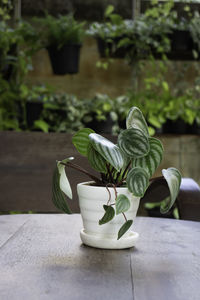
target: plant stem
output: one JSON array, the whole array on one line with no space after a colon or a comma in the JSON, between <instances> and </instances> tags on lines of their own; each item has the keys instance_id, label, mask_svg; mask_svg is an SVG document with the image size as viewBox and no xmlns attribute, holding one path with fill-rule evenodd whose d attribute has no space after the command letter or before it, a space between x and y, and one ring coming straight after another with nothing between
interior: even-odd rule
<instances>
[{"instance_id":1,"label":"plant stem","mask_svg":"<svg viewBox=\"0 0 200 300\"><path fill-rule=\"evenodd\" d=\"M116 186L120 186L123 182L125 179L126 172L127 172L129 167L131 163L132 162L129 162L124 171L122 175L122 178L120 182L116 184Z\"/></svg>"},{"instance_id":2,"label":"plant stem","mask_svg":"<svg viewBox=\"0 0 200 300\"><path fill-rule=\"evenodd\" d=\"M109 176L111 184L112 182L113 184L114 180L110 169L108 164L106 164L106 166Z\"/></svg>"},{"instance_id":3,"label":"plant stem","mask_svg":"<svg viewBox=\"0 0 200 300\"><path fill-rule=\"evenodd\" d=\"M106 188L109 194L109 198L107 202L107 206L108 205L111 199L111 194L109 189L107 185L106 184Z\"/></svg>"},{"instance_id":4,"label":"plant stem","mask_svg":"<svg viewBox=\"0 0 200 300\"><path fill-rule=\"evenodd\" d=\"M79 166L75 164L70 162L66 163L61 162L61 164L66 165L64 166L70 167L79 171L79 172L83 173L89 177L98 184L103 185L101 180L95 176L91 174L87 171Z\"/></svg>"},{"instance_id":5,"label":"plant stem","mask_svg":"<svg viewBox=\"0 0 200 300\"><path fill-rule=\"evenodd\" d=\"M123 211L122 213L127 223L127 219Z\"/></svg>"}]
</instances>

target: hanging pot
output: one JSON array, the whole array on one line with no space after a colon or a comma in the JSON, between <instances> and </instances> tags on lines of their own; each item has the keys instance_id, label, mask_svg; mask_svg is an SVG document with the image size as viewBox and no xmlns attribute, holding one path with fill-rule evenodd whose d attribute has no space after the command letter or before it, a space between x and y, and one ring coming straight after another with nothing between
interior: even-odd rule
<instances>
[{"instance_id":1,"label":"hanging pot","mask_svg":"<svg viewBox=\"0 0 200 300\"><path fill-rule=\"evenodd\" d=\"M99 221L103 216L105 212L102 206L107 204L109 199L109 193L110 195L110 203L115 203L115 191L113 187L106 188L106 187L92 185L92 182L85 182L77 185L77 190L79 199L79 203L83 224L83 228L80 233L81 239L83 243L89 246L106 249L121 249L133 247L135 243L138 238L138 233L134 232L129 229L118 241L117 239L119 228L126 222L122 214L116 216L109 222L103 225L99 225ZM125 214L128 219L132 219L133 223L139 206L140 198L135 197L130 193L126 187L117 187L116 190L117 194L124 194L129 198L131 205L129 209Z\"/></svg>"},{"instance_id":2,"label":"hanging pot","mask_svg":"<svg viewBox=\"0 0 200 300\"><path fill-rule=\"evenodd\" d=\"M79 44L67 44L58 49L56 45L52 45L47 48L51 62L54 74L59 75L71 74L75 74L79 72L79 65L80 51L81 45Z\"/></svg>"},{"instance_id":3,"label":"hanging pot","mask_svg":"<svg viewBox=\"0 0 200 300\"><path fill-rule=\"evenodd\" d=\"M197 52L197 47L194 43L192 38L190 32L186 30L175 30L169 35L169 39L171 40L171 51L168 53L167 54L168 59L173 60L194 60L193 50L196 50Z\"/></svg>"}]
</instances>

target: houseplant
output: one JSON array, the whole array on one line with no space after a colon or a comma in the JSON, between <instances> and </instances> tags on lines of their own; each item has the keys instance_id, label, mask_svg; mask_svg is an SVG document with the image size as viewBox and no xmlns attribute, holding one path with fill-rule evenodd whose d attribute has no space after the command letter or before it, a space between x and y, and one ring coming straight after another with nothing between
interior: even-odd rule
<instances>
[{"instance_id":1,"label":"houseplant","mask_svg":"<svg viewBox=\"0 0 200 300\"><path fill-rule=\"evenodd\" d=\"M53 72L56 74L61 75L78 73L79 69L79 64L80 50L84 34L84 22L80 23L76 21L72 15L60 16L57 18L47 14L45 18L35 18L35 20L41 27L41 39L43 46L47 48L50 58L52 64Z\"/></svg>"},{"instance_id":2,"label":"houseplant","mask_svg":"<svg viewBox=\"0 0 200 300\"><path fill-rule=\"evenodd\" d=\"M149 136L147 125L145 120L140 110L136 107L132 107L127 115L126 124L127 128L120 133L118 137L118 144L114 144L100 135L96 134L93 130L86 128L79 131L74 135L72 141L76 148L82 155L87 157L92 167L101 174L101 178L92 175L72 162L72 157L57 162L53 177L53 201L56 207L67 213L71 212L65 200L64 194L72 199L72 193L69 182L66 176L65 167L69 167L74 168L90 177L92 182L79 183L77 189L84 228L81 232L81 238L84 244L100 248L110 248L115 249L132 247L139 234L130 231L130 228L136 215L140 197L144 195L150 183L158 179L151 179L151 177L162 160L163 147L160 141ZM181 180L181 176L178 170L174 168L169 168L162 171L163 177L167 182L170 192L170 196L162 202L161 210L164 214L171 208L176 198L179 191Z\"/></svg>"},{"instance_id":3,"label":"houseplant","mask_svg":"<svg viewBox=\"0 0 200 300\"><path fill-rule=\"evenodd\" d=\"M123 58L127 55L128 47L130 46L123 42L129 34L132 36L132 32L133 20L125 20L118 14L114 13L114 6L108 5L104 13L104 19L102 23L96 22L92 23L87 31L87 35L94 37L97 41L98 50L101 58L106 58L110 57L115 58Z\"/></svg>"}]
</instances>

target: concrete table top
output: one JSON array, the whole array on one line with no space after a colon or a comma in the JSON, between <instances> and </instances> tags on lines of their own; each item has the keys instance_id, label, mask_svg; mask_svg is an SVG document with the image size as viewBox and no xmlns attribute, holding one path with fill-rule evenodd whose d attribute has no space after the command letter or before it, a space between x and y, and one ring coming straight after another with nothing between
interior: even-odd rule
<instances>
[{"instance_id":1,"label":"concrete table top","mask_svg":"<svg viewBox=\"0 0 200 300\"><path fill-rule=\"evenodd\" d=\"M104 300L130 300L200 300L200 222L183 221L168 219L146 218L138 217L133 227L140 235L136 247L125 250L106 250L90 248L81 244L79 233L82 226L81 215L49 214L29 214L25 215L8 215L0 216L0 300L20 300L44 300L83 300L87 299Z\"/></svg>"}]
</instances>

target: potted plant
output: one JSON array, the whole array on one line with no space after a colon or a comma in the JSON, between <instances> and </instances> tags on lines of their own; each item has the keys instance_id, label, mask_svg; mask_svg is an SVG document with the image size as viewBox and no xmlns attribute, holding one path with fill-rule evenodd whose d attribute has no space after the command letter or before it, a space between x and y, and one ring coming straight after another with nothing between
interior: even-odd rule
<instances>
[{"instance_id":1,"label":"potted plant","mask_svg":"<svg viewBox=\"0 0 200 300\"><path fill-rule=\"evenodd\" d=\"M82 129L75 134L72 139L73 144L80 153L87 158L93 168L100 173L101 177L96 177L72 162L72 157L57 162L53 177L53 201L56 207L67 213L71 213L64 196L64 194L72 199L72 193L70 185L65 172L65 167L74 168L90 177L92 181L78 184L77 188L79 199L79 203L84 227L81 231L81 238L83 243L87 245L99 248L116 249L128 248L133 246L138 237L137 233L129 231L136 215L140 199L145 193L149 185L156 180L160 180L160 178L151 178L162 159L163 151L163 146L159 140L149 136L147 125L142 113L137 107L132 107L127 115L126 124L127 128L120 133L116 145L107 139L88 128ZM162 171L163 177L167 182L170 192L170 196L162 202L161 210L164 214L171 208L178 194L182 177L176 168L169 168Z\"/></svg>"},{"instance_id":2,"label":"potted plant","mask_svg":"<svg viewBox=\"0 0 200 300\"><path fill-rule=\"evenodd\" d=\"M80 51L84 34L84 22L80 23L76 21L72 15L60 16L57 18L47 14L45 18L34 18L41 26L42 30L41 35L43 46L47 48L51 62L54 74L61 75L78 73L79 69L79 65Z\"/></svg>"},{"instance_id":3,"label":"potted plant","mask_svg":"<svg viewBox=\"0 0 200 300\"><path fill-rule=\"evenodd\" d=\"M118 14L114 13L114 6L110 5L106 9L104 13L104 22L101 23L97 22L92 23L87 31L87 35L94 37L97 41L98 50L101 58L109 58L107 57L116 58L124 58L127 54L129 50L129 44L126 44L126 39L130 33L132 37L132 32L133 20L125 20Z\"/></svg>"}]
</instances>

